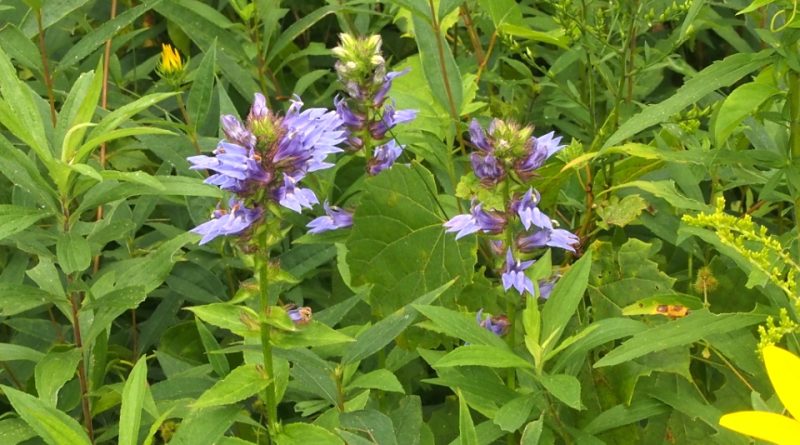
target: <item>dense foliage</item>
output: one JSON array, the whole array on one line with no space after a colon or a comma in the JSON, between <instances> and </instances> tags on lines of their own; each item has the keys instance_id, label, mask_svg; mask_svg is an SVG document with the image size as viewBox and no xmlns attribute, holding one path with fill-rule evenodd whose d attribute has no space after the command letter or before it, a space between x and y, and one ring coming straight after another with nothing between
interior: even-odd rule
<instances>
[{"instance_id":1,"label":"dense foliage","mask_svg":"<svg viewBox=\"0 0 800 445\"><path fill-rule=\"evenodd\" d=\"M797 0L529 0L311 0L5 0L0 5L0 414L1 444L437 444L745 444L753 440L731 429L778 443L794 443L800 424L786 415L800 411L800 393L792 382L800 368L800 289L800 163L800 23Z\"/></svg>"}]
</instances>

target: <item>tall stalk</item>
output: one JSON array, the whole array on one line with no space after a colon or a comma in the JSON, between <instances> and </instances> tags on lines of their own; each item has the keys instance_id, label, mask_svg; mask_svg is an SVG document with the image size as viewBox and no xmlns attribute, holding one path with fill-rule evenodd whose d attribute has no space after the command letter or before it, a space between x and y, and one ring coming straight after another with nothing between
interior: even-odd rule
<instances>
[{"instance_id":1,"label":"tall stalk","mask_svg":"<svg viewBox=\"0 0 800 445\"><path fill-rule=\"evenodd\" d=\"M266 321L270 314L271 310L268 287L269 285L269 232L265 231L261 241L262 257L261 264L259 264L259 278L260 314L262 318L260 325L260 332L262 347L262 354L264 365L264 370L270 382L264 390L264 401L266 406L267 416L267 420L270 437L276 432L278 423L277 416L277 401L275 389L272 347L270 340L270 332L271 328Z\"/></svg>"}]
</instances>

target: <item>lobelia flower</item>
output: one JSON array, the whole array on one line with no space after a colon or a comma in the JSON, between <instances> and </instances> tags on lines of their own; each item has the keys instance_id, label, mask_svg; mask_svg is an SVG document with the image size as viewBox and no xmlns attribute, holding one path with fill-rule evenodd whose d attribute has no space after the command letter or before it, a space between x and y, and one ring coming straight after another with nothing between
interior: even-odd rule
<instances>
[{"instance_id":1,"label":"lobelia flower","mask_svg":"<svg viewBox=\"0 0 800 445\"><path fill-rule=\"evenodd\" d=\"M334 166L324 160L329 155L343 150L337 146L347 139L342 120L336 112L320 108L302 109L302 103L297 97L293 100L285 116L279 117L267 108L265 96L256 94L245 125L236 116L226 115L221 117L221 123L225 138L218 145L211 156L203 155L188 157L192 169L206 169L215 172L204 181L234 193L239 199L231 202L229 214L222 210L216 211L212 220L197 227L194 231L204 235L201 245L218 236L241 233L262 215L266 199L272 199L281 205L298 213L318 202L316 195L309 189L299 187L298 183L307 173Z\"/></svg>"},{"instance_id":2,"label":"lobelia flower","mask_svg":"<svg viewBox=\"0 0 800 445\"><path fill-rule=\"evenodd\" d=\"M529 230L532 225L541 229L552 229L552 222L548 216L539 210L537 206L541 198L538 192L531 188L520 200L515 200L511 206L512 211L518 214L519 218L526 230Z\"/></svg>"},{"instance_id":3,"label":"lobelia flower","mask_svg":"<svg viewBox=\"0 0 800 445\"><path fill-rule=\"evenodd\" d=\"M311 321L312 313L312 309L309 307L298 307L294 304L289 304L284 307L286 310L287 314L291 320L295 325L303 325L307 324Z\"/></svg>"},{"instance_id":4,"label":"lobelia flower","mask_svg":"<svg viewBox=\"0 0 800 445\"><path fill-rule=\"evenodd\" d=\"M539 291L540 295L538 297L547 300L550 296L559 277L557 276L549 280L542 280L538 281Z\"/></svg>"},{"instance_id":5,"label":"lobelia flower","mask_svg":"<svg viewBox=\"0 0 800 445\"><path fill-rule=\"evenodd\" d=\"M781 445L790 445L797 444L800 436L800 388L797 384L797 376L800 371L800 358L790 352L775 346L767 346L762 351L765 365L769 379L772 384L779 399L788 412L792 417L764 411L743 411L726 414L721 417L719 421L720 425L731 430L773 443Z\"/></svg>"},{"instance_id":6,"label":"lobelia flower","mask_svg":"<svg viewBox=\"0 0 800 445\"><path fill-rule=\"evenodd\" d=\"M517 161L514 166L515 170L520 177L526 180L533 176L536 170L542 166L546 160L565 147L565 145L559 145L562 137L556 137L554 131L538 138L534 137L530 138L528 150L525 156Z\"/></svg>"},{"instance_id":7,"label":"lobelia flower","mask_svg":"<svg viewBox=\"0 0 800 445\"><path fill-rule=\"evenodd\" d=\"M457 232L456 236L456 240L473 233L480 231L485 233L496 234L502 232L507 222L505 218L501 213L492 211L488 212L483 210L481 205L474 202L469 214L465 214L457 215L443 224L447 228L446 233Z\"/></svg>"},{"instance_id":8,"label":"lobelia flower","mask_svg":"<svg viewBox=\"0 0 800 445\"><path fill-rule=\"evenodd\" d=\"M505 315L491 316L487 315L485 320L482 315L484 309L480 309L476 315L476 320L479 325L498 336L501 336L506 334L510 324L508 319Z\"/></svg>"},{"instance_id":9,"label":"lobelia flower","mask_svg":"<svg viewBox=\"0 0 800 445\"><path fill-rule=\"evenodd\" d=\"M568 231L563 229L550 229L544 228L526 236L520 237L517 241L517 246L521 252L530 252L537 248L541 248L546 246L559 248L573 252L575 252L574 246L579 244L579 238L575 235Z\"/></svg>"},{"instance_id":10,"label":"lobelia flower","mask_svg":"<svg viewBox=\"0 0 800 445\"><path fill-rule=\"evenodd\" d=\"M345 210L335 206L329 206L328 201L325 201L323 205L326 215L316 218L306 225L310 229L308 233L316 234L328 231L352 226L353 222L353 215Z\"/></svg>"},{"instance_id":11,"label":"lobelia flower","mask_svg":"<svg viewBox=\"0 0 800 445\"><path fill-rule=\"evenodd\" d=\"M376 147L373 153L373 157L368 164L368 173L373 176L391 167L399 156L402 154L404 147L396 143L397 142L393 139L382 145L377 147Z\"/></svg>"},{"instance_id":12,"label":"lobelia flower","mask_svg":"<svg viewBox=\"0 0 800 445\"><path fill-rule=\"evenodd\" d=\"M526 290L533 296L534 290L532 280L525 275L524 271L534 263L534 260L524 261L515 260L512 253L511 249L508 249L506 255L506 262L504 271L502 275L502 281L505 292L514 287L522 296Z\"/></svg>"},{"instance_id":13,"label":"lobelia flower","mask_svg":"<svg viewBox=\"0 0 800 445\"><path fill-rule=\"evenodd\" d=\"M406 109L404 110L395 110L394 106L387 105L384 109L383 115L379 121L373 122L370 126L370 133L373 138L378 139L383 139L388 131L398 124L409 122L416 118L417 110Z\"/></svg>"},{"instance_id":14,"label":"lobelia flower","mask_svg":"<svg viewBox=\"0 0 800 445\"><path fill-rule=\"evenodd\" d=\"M261 217L262 211L259 209L250 209L246 207L242 201L231 199L227 210L218 208L213 212L211 220L198 226L190 231L203 236L199 243L201 245L206 244L218 236L239 234L245 230Z\"/></svg>"},{"instance_id":15,"label":"lobelia flower","mask_svg":"<svg viewBox=\"0 0 800 445\"><path fill-rule=\"evenodd\" d=\"M410 68L406 68L401 71L395 71L387 73L384 78L380 86L373 99L373 106L380 107L383 103L392 85L394 78L407 74L410 70Z\"/></svg>"}]
</instances>

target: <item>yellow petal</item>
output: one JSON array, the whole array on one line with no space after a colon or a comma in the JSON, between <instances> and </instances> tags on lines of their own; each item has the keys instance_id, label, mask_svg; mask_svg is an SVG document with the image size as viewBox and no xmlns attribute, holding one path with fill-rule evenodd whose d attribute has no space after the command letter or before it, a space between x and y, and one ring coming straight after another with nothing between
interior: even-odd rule
<instances>
[{"instance_id":1,"label":"yellow petal","mask_svg":"<svg viewBox=\"0 0 800 445\"><path fill-rule=\"evenodd\" d=\"M720 419L719 424L731 430L780 445L797 445L800 437L800 423L790 418L773 413L754 411L744 411L723 415Z\"/></svg>"},{"instance_id":2,"label":"yellow petal","mask_svg":"<svg viewBox=\"0 0 800 445\"><path fill-rule=\"evenodd\" d=\"M764 360L770 380L777 394L783 405L795 419L800 419L800 386L798 383L797 377L800 372L800 358L785 350L774 346L769 346L763 349Z\"/></svg>"}]
</instances>

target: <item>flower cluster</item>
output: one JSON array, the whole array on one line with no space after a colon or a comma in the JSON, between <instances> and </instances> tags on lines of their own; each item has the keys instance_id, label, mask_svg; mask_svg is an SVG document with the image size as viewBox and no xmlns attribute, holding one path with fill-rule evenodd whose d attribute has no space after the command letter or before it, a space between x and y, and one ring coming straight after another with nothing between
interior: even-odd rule
<instances>
[{"instance_id":1,"label":"flower cluster","mask_svg":"<svg viewBox=\"0 0 800 445\"><path fill-rule=\"evenodd\" d=\"M388 94L394 79L408 71L387 72L385 60L381 53L381 38L377 35L361 38L357 38L347 34L340 34L340 45L331 50L337 58L335 69L346 94L346 97L337 96L334 101L335 108L347 132L347 145L352 153L363 152L368 161L366 168L368 175L374 176L391 167L402 154L404 147L393 138L387 136L396 125L414 120L417 110L397 110L394 104L387 103ZM330 205L326 202L324 206L325 214L308 223L309 233L316 234L336 229L350 227L353 221L352 212Z\"/></svg>"},{"instance_id":2,"label":"flower cluster","mask_svg":"<svg viewBox=\"0 0 800 445\"><path fill-rule=\"evenodd\" d=\"M491 241L492 250L498 255L505 255L504 268L501 276L503 288L507 291L513 287L521 296L526 292L534 295L534 285L524 272L535 262L531 260L523 261L521 257L542 248L553 247L573 252L580 239L569 231L555 227L553 220L538 207L541 197L535 189L520 187L536 175L536 171L545 161L565 146L559 144L561 139L552 132L538 138L533 135L533 129L495 119L486 133L474 119L469 130L472 143L477 149L470 157L474 175L484 189L501 189L496 185L503 183L504 198L502 208L486 208L485 204L473 199L469 214L457 215L443 224L447 232L456 232L456 239L478 232L490 235L506 235ZM552 282L542 282L540 286L540 295L546 298L552 290ZM512 186L519 190L513 193Z\"/></svg>"},{"instance_id":3,"label":"flower cluster","mask_svg":"<svg viewBox=\"0 0 800 445\"><path fill-rule=\"evenodd\" d=\"M257 94L245 123L230 114L221 117L221 122L225 137L217 146L212 156L199 155L188 158L192 169L204 169L214 172L204 181L236 195L230 201L227 209L219 208L213 212L211 220L193 229L192 232L204 235L200 244L205 244L218 236L242 233L263 217L266 206L272 201L299 213L304 208L310 208L319 201L314 192L298 185L307 173L334 166L325 161L327 155L343 151L337 146L347 139L341 118L336 112L320 108L301 110L303 104L297 97L293 100L285 116L278 116L266 107L266 98L261 94Z\"/></svg>"},{"instance_id":4,"label":"flower cluster","mask_svg":"<svg viewBox=\"0 0 800 445\"><path fill-rule=\"evenodd\" d=\"M491 316L487 315L484 319L483 314L483 309L480 309L476 315L476 321L478 325L488 330L498 336L501 336L507 333L510 323L508 319L505 315Z\"/></svg>"}]
</instances>

